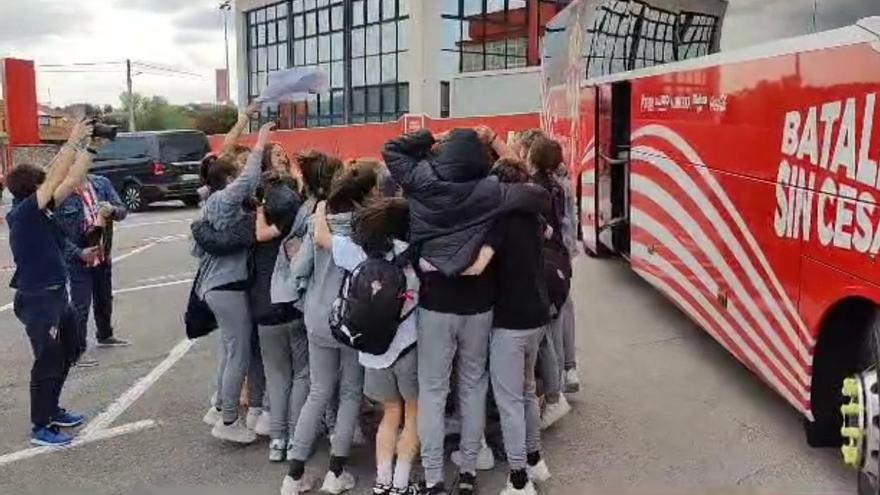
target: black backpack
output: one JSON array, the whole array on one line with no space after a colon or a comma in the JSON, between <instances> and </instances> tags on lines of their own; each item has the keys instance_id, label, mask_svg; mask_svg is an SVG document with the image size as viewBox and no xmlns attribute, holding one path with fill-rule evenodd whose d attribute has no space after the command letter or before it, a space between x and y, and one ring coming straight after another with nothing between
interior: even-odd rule
<instances>
[{"instance_id":1,"label":"black backpack","mask_svg":"<svg viewBox=\"0 0 880 495\"><path fill-rule=\"evenodd\" d=\"M545 280L553 317L558 316L569 295L572 273L572 269L570 257L568 253L564 248L548 242L544 247L544 268Z\"/></svg>"},{"instance_id":2,"label":"black backpack","mask_svg":"<svg viewBox=\"0 0 880 495\"><path fill-rule=\"evenodd\" d=\"M545 239L544 254L545 279L554 318L558 315L569 295L572 272L571 259L562 239L562 220L565 214L565 194L563 189L552 177L541 175L537 177L536 182L546 188L550 194L551 204L551 211L547 220L554 231L549 239Z\"/></svg>"},{"instance_id":3,"label":"black backpack","mask_svg":"<svg viewBox=\"0 0 880 495\"><path fill-rule=\"evenodd\" d=\"M357 266L352 272L347 273L340 288L339 295L333 305L330 317L330 325L332 334L337 341L358 351L374 355L382 355L388 350L397 332L399 325L415 311L415 306L403 314L404 304L414 296L407 288L407 281L404 269L411 261L410 251L408 250L389 261L382 257L370 257Z\"/></svg>"}]
</instances>

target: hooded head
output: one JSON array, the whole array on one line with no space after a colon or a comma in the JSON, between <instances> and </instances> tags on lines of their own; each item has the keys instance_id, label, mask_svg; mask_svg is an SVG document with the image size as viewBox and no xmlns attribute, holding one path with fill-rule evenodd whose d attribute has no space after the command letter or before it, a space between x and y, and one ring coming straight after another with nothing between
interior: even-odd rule
<instances>
[{"instance_id":1,"label":"hooded head","mask_svg":"<svg viewBox=\"0 0 880 495\"><path fill-rule=\"evenodd\" d=\"M452 182L469 182L481 179L488 175L491 163L489 154L485 145L479 138L477 132L472 129L453 129L438 146L432 161L436 173L441 180Z\"/></svg>"}]
</instances>

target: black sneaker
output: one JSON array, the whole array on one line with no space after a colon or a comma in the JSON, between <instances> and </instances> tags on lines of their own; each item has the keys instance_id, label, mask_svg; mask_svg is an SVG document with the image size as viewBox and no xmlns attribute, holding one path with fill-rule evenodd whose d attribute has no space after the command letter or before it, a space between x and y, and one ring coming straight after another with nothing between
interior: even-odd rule
<instances>
[{"instance_id":1,"label":"black sneaker","mask_svg":"<svg viewBox=\"0 0 880 495\"><path fill-rule=\"evenodd\" d=\"M105 339L101 339L97 341L97 347L125 347L131 345L128 341L114 337L110 337Z\"/></svg>"},{"instance_id":2,"label":"black sneaker","mask_svg":"<svg viewBox=\"0 0 880 495\"><path fill-rule=\"evenodd\" d=\"M372 495L388 495L391 491L392 487L390 485L386 485L376 482L372 488Z\"/></svg>"},{"instance_id":3,"label":"black sneaker","mask_svg":"<svg viewBox=\"0 0 880 495\"><path fill-rule=\"evenodd\" d=\"M476 475L473 473L460 473L458 479L458 495L475 495L477 492Z\"/></svg>"},{"instance_id":4,"label":"black sneaker","mask_svg":"<svg viewBox=\"0 0 880 495\"><path fill-rule=\"evenodd\" d=\"M423 481L414 492L415 494L420 495L447 495L447 492L443 483L439 483L431 486L427 486Z\"/></svg>"},{"instance_id":5,"label":"black sneaker","mask_svg":"<svg viewBox=\"0 0 880 495\"><path fill-rule=\"evenodd\" d=\"M399 488L393 487L389 490L388 495L420 495L423 493L418 485L414 484L410 484L405 488ZM445 489L444 491L440 493L445 493Z\"/></svg>"}]
</instances>

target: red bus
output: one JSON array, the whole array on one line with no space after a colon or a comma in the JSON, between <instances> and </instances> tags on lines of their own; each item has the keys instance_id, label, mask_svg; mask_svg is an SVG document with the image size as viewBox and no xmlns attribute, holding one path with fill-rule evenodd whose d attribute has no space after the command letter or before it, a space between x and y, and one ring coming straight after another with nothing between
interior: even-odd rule
<instances>
[{"instance_id":1,"label":"red bus","mask_svg":"<svg viewBox=\"0 0 880 495\"><path fill-rule=\"evenodd\" d=\"M877 95L880 90L880 16L880 3L875 0L575 0L547 25L542 52L543 129L562 142L573 183L578 193L581 237L587 253L628 258L633 270L659 290L803 415L809 444L841 447L847 463L859 469L859 491L877 493L880 468L880 416L876 372L880 348L880 204L880 124Z\"/></svg>"}]
</instances>

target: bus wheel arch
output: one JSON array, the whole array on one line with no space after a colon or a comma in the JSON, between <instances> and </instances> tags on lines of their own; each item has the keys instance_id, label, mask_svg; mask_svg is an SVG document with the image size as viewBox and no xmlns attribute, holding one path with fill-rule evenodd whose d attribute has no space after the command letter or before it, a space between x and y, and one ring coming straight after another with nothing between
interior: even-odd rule
<instances>
[{"instance_id":1,"label":"bus wheel arch","mask_svg":"<svg viewBox=\"0 0 880 495\"><path fill-rule=\"evenodd\" d=\"M844 379L860 372L866 359L873 359L879 350L870 335L880 308L874 301L860 297L848 297L836 302L826 312L822 319L813 357L811 387L811 408L815 421L805 420L804 425L808 444L814 447L837 447L841 445L841 418L840 407L843 403L841 388Z\"/></svg>"}]
</instances>

